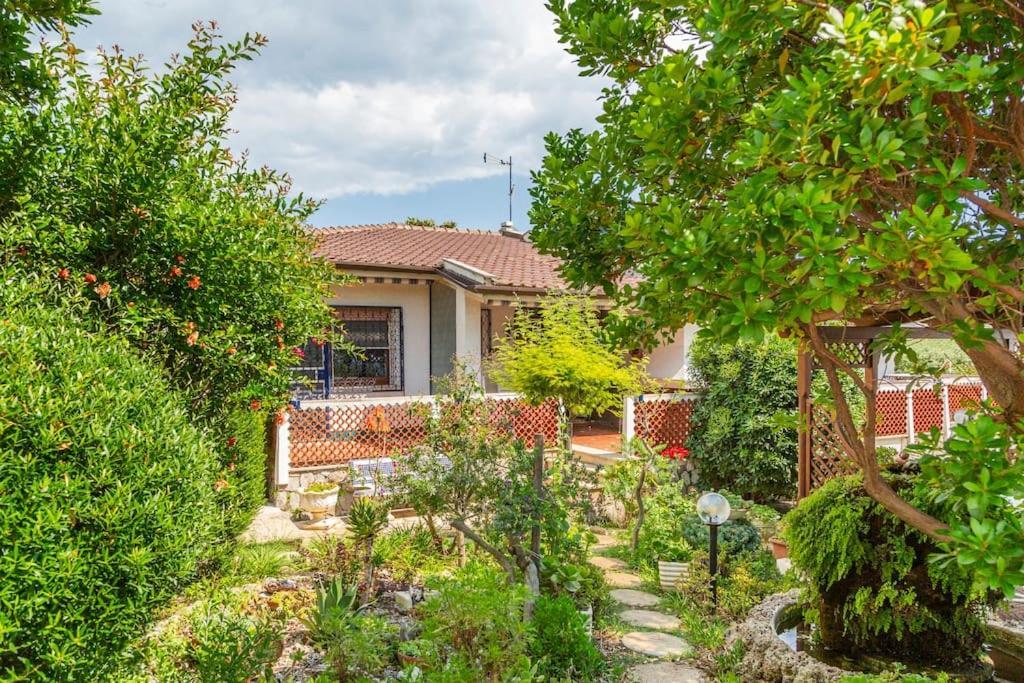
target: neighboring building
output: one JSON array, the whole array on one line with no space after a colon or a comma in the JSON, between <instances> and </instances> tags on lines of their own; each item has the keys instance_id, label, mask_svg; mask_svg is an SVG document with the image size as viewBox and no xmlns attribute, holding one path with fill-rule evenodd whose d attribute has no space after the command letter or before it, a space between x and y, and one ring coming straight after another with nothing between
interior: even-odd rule
<instances>
[{"instance_id":1,"label":"neighboring building","mask_svg":"<svg viewBox=\"0 0 1024 683\"><path fill-rule=\"evenodd\" d=\"M305 392L305 398L361 395L392 396L433 394L433 379L450 371L453 357L465 358L477 367L489 355L494 337L502 334L515 306L534 306L542 296L568 288L559 273L560 259L539 253L526 235L506 227L498 232L419 226L392 223L309 230L318 240L316 253L359 281L355 284L335 289L329 301L345 330L346 338L364 350L362 359L334 352L330 347L307 346L303 373L315 383L312 391ZM688 352L696 327L686 327L669 343L650 353L648 371L668 387L678 387L686 382ZM610 308L611 302L602 295L593 296L598 308ZM480 373L489 391L500 389Z\"/></svg>"}]
</instances>

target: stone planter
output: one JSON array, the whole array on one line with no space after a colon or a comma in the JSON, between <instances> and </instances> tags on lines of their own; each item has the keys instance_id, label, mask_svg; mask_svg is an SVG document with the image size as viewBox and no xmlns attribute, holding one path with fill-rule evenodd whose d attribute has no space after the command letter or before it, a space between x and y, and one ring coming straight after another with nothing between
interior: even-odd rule
<instances>
[{"instance_id":1,"label":"stone planter","mask_svg":"<svg viewBox=\"0 0 1024 683\"><path fill-rule=\"evenodd\" d=\"M730 510L729 520L743 520L747 519L749 508L737 507L732 507Z\"/></svg>"},{"instance_id":2,"label":"stone planter","mask_svg":"<svg viewBox=\"0 0 1024 683\"><path fill-rule=\"evenodd\" d=\"M304 491L300 492L299 501L299 508L310 514L314 521L319 521L330 515L333 515L337 505L340 487L333 488L335 489L324 491Z\"/></svg>"},{"instance_id":3,"label":"stone planter","mask_svg":"<svg viewBox=\"0 0 1024 683\"><path fill-rule=\"evenodd\" d=\"M664 591L675 592L677 582L681 579L685 579L689 574L689 562L677 562L658 560L659 584Z\"/></svg>"}]
</instances>

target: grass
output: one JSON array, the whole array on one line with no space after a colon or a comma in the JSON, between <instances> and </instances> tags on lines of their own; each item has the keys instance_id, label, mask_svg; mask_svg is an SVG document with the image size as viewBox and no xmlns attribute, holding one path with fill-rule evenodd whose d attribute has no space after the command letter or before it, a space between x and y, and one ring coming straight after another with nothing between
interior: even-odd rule
<instances>
[{"instance_id":1,"label":"grass","mask_svg":"<svg viewBox=\"0 0 1024 683\"><path fill-rule=\"evenodd\" d=\"M224 567L223 576L228 579L233 578L248 580L256 580L294 573L302 563L293 544L281 541L257 544L244 544L239 546Z\"/></svg>"}]
</instances>

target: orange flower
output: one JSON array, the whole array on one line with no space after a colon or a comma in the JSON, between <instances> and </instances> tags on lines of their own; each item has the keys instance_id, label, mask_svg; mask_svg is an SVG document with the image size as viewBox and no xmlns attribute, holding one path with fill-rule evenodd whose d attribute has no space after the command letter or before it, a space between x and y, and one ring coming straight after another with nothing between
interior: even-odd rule
<instances>
[{"instance_id":1,"label":"orange flower","mask_svg":"<svg viewBox=\"0 0 1024 683\"><path fill-rule=\"evenodd\" d=\"M282 411L280 411L275 414L274 420L276 425L280 425L284 424L285 418L285 413Z\"/></svg>"},{"instance_id":2,"label":"orange flower","mask_svg":"<svg viewBox=\"0 0 1024 683\"><path fill-rule=\"evenodd\" d=\"M187 335L186 339L186 343L190 346L194 346L196 344L199 335L197 331L192 331Z\"/></svg>"},{"instance_id":3,"label":"orange flower","mask_svg":"<svg viewBox=\"0 0 1024 683\"><path fill-rule=\"evenodd\" d=\"M97 280L97 276L91 273L86 273L84 277L84 281L88 284L94 284Z\"/></svg>"},{"instance_id":4,"label":"orange flower","mask_svg":"<svg viewBox=\"0 0 1024 683\"><path fill-rule=\"evenodd\" d=\"M174 257L176 261L180 264L183 264L185 261L185 257L179 254Z\"/></svg>"},{"instance_id":5,"label":"orange flower","mask_svg":"<svg viewBox=\"0 0 1024 683\"><path fill-rule=\"evenodd\" d=\"M94 290L101 299L107 298L110 293L112 289L110 283L105 282L94 288Z\"/></svg>"},{"instance_id":6,"label":"orange flower","mask_svg":"<svg viewBox=\"0 0 1024 683\"><path fill-rule=\"evenodd\" d=\"M279 331L284 329L285 325L284 324L281 320L275 320L275 329Z\"/></svg>"},{"instance_id":7,"label":"orange flower","mask_svg":"<svg viewBox=\"0 0 1024 683\"><path fill-rule=\"evenodd\" d=\"M188 281L188 287L194 290L200 289L202 283L199 277L194 275Z\"/></svg>"},{"instance_id":8,"label":"orange flower","mask_svg":"<svg viewBox=\"0 0 1024 683\"><path fill-rule=\"evenodd\" d=\"M183 270L178 266L173 266L169 271L169 275L173 277L179 277L183 275Z\"/></svg>"},{"instance_id":9,"label":"orange flower","mask_svg":"<svg viewBox=\"0 0 1024 683\"><path fill-rule=\"evenodd\" d=\"M232 356L234 355L238 352L237 351L236 347L232 346L227 349L228 356Z\"/></svg>"},{"instance_id":10,"label":"orange flower","mask_svg":"<svg viewBox=\"0 0 1024 683\"><path fill-rule=\"evenodd\" d=\"M258 400L252 400L249 406L251 410L256 411L260 410L262 406L261 402Z\"/></svg>"},{"instance_id":11,"label":"orange flower","mask_svg":"<svg viewBox=\"0 0 1024 683\"><path fill-rule=\"evenodd\" d=\"M58 278L65 281L69 279L70 273L69 269L65 267L60 269L57 274Z\"/></svg>"},{"instance_id":12,"label":"orange flower","mask_svg":"<svg viewBox=\"0 0 1024 683\"><path fill-rule=\"evenodd\" d=\"M219 492L230 487L230 483L223 479L219 479L214 485L215 490Z\"/></svg>"}]
</instances>

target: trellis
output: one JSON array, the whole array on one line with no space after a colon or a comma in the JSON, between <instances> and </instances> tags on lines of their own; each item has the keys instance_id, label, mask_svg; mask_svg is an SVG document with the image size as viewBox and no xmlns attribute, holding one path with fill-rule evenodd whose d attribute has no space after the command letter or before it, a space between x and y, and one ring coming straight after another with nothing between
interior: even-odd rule
<instances>
[{"instance_id":1,"label":"trellis","mask_svg":"<svg viewBox=\"0 0 1024 683\"><path fill-rule=\"evenodd\" d=\"M984 398L984 387L979 384L944 386L942 396L929 389L912 390L909 400L905 391L879 391L877 375L877 358L873 342L892 328L883 326L863 327L836 327L824 326L817 329L828 350L852 368L858 370L872 393L868 400L874 402L878 419L874 433L866 436L873 441L875 437L906 433L911 442L916 434L938 426L949 433L951 412ZM822 370L813 353L805 350L800 353L798 361L798 408L801 427L798 439L798 497L803 497L832 477L853 471L854 466L845 453L835 429L833 418L826 407L814 405L812 390L813 373ZM945 339L947 335L926 327L904 327L903 331L912 339Z\"/></svg>"}]
</instances>

